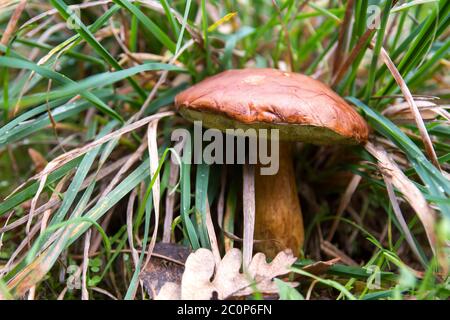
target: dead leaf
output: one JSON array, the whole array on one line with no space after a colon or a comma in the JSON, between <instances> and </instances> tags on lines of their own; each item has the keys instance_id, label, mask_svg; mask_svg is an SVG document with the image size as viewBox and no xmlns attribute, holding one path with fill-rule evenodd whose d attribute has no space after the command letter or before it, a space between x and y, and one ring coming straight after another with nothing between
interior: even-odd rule
<instances>
[{"instance_id":1,"label":"dead leaf","mask_svg":"<svg viewBox=\"0 0 450 320\"><path fill-rule=\"evenodd\" d=\"M305 271L314 275L321 275L327 272L329 268L336 264L336 263L340 261L340 257L325 261L318 261L311 264L307 265L302 268Z\"/></svg>"},{"instance_id":2,"label":"dead leaf","mask_svg":"<svg viewBox=\"0 0 450 320\"><path fill-rule=\"evenodd\" d=\"M35 172L38 173L44 169L48 162L47 161L41 153L32 148L28 148L28 153L35 167Z\"/></svg>"},{"instance_id":3,"label":"dead leaf","mask_svg":"<svg viewBox=\"0 0 450 320\"><path fill-rule=\"evenodd\" d=\"M288 273L290 267L296 260L291 251L287 250L281 252L275 257L271 263L267 263L265 255L261 253L256 254L251 261L246 274L240 272L242 265L242 254L240 250L236 248L229 250L217 266L216 265L213 253L209 250L201 248L188 256L185 265L185 270L182 277L181 285L174 283L166 283L161 289L155 299L170 299L178 297L184 300L208 300L215 298L222 300L237 297L250 295L256 291L264 294L277 293L278 289L276 285L273 281L274 278ZM290 283L290 285L295 285L295 283Z\"/></svg>"},{"instance_id":4,"label":"dead leaf","mask_svg":"<svg viewBox=\"0 0 450 320\"><path fill-rule=\"evenodd\" d=\"M180 285L184 269L184 264L191 251L186 247L180 245L169 243L156 243L153 252L152 258L149 262L146 267L141 273L140 277L146 290L151 298L155 298L158 293L158 297L166 297L168 290L174 286L172 285L169 286L162 291L162 287L167 283L171 283L175 285Z\"/></svg>"}]
</instances>

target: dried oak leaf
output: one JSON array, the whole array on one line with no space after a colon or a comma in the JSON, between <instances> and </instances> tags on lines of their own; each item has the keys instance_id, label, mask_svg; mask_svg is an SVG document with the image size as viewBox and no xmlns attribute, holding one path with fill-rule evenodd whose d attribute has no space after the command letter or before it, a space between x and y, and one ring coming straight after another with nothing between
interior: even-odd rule
<instances>
[{"instance_id":1,"label":"dried oak leaf","mask_svg":"<svg viewBox=\"0 0 450 320\"><path fill-rule=\"evenodd\" d=\"M277 293L278 291L277 287L273 280L277 276L283 275L288 273L290 267L296 260L291 251L287 250L281 252L275 257L271 263L267 263L265 255L261 253L257 253L253 258L246 273L241 273L240 270L242 263L242 252L238 249L230 249L216 267L213 253L206 249L199 249L190 255L185 264L185 270L182 277L181 286L174 283L166 283L161 289L159 293L155 298L159 300L166 299L208 300L214 297L221 300L229 298L249 295L256 291L264 294ZM289 285L296 285L294 282Z\"/></svg>"}]
</instances>

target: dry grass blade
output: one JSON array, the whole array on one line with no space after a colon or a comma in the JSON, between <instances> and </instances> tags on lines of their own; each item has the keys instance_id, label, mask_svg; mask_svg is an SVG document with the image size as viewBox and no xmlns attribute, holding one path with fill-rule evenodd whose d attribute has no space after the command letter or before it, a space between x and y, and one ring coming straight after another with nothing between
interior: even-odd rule
<instances>
[{"instance_id":1,"label":"dry grass blade","mask_svg":"<svg viewBox=\"0 0 450 320\"><path fill-rule=\"evenodd\" d=\"M254 180L255 169L253 165L247 164L243 164L243 213L244 217L243 244L243 262L244 270L248 267L251 261L252 257L254 235L255 215L255 178Z\"/></svg>"},{"instance_id":2,"label":"dry grass blade","mask_svg":"<svg viewBox=\"0 0 450 320\"><path fill-rule=\"evenodd\" d=\"M221 259L221 257L217 239L214 229L213 221L212 221L209 202L207 197L206 202L206 225L211 246L211 250L214 256L215 262L216 262L216 266L220 263Z\"/></svg>"},{"instance_id":3,"label":"dry grass blade","mask_svg":"<svg viewBox=\"0 0 450 320\"><path fill-rule=\"evenodd\" d=\"M335 53L333 64L333 73L336 73L339 65L346 50L347 38L349 30L350 23L352 19L352 11L354 3L354 0L350 0L347 2L346 9L344 19L339 32L338 44Z\"/></svg>"},{"instance_id":4,"label":"dry grass blade","mask_svg":"<svg viewBox=\"0 0 450 320\"><path fill-rule=\"evenodd\" d=\"M382 172L383 178L385 182L388 195L392 205L393 211L404 233L405 238L411 249L418 259L420 261L422 261L419 251L417 247L414 242L412 235L405 220L403 216L395 194L394 189L391 183L390 184L390 179L386 176L384 172Z\"/></svg>"},{"instance_id":5,"label":"dry grass blade","mask_svg":"<svg viewBox=\"0 0 450 320\"><path fill-rule=\"evenodd\" d=\"M131 156L126 156L121 158L113 163L95 172L87 178L86 178L81 187L80 190L81 191L85 190L94 180L97 182L106 177L118 169L123 167L130 157ZM61 202L60 197L55 197L35 210L34 215L36 216L44 212L58 206ZM6 225L0 229L0 233L6 232L18 227L24 223L28 221L29 215L26 215L7 225ZM67 179L69 179L71 175L66 175Z\"/></svg>"},{"instance_id":6,"label":"dry grass blade","mask_svg":"<svg viewBox=\"0 0 450 320\"><path fill-rule=\"evenodd\" d=\"M82 286L81 290L82 296L82 300L89 300L89 294L87 288L87 274L89 263L89 252L91 237L91 229L89 229L86 233L84 243L83 257L82 270Z\"/></svg>"},{"instance_id":7,"label":"dry grass blade","mask_svg":"<svg viewBox=\"0 0 450 320\"><path fill-rule=\"evenodd\" d=\"M57 185L50 199L50 201L58 199L60 195L60 193L68 179L70 175L65 175ZM41 220L40 234L44 233L47 226L48 221L52 212L52 208L51 210L50 208L45 211L44 210L43 216Z\"/></svg>"},{"instance_id":8,"label":"dry grass blade","mask_svg":"<svg viewBox=\"0 0 450 320\"><path fill-rule=\"evenodd\" d=\"M118 300L118 298L109 292L105 290L98 287L93 287L92 290L102 294L112 299L113 300Z\"/></svg>"},{"instance_id":9,"label":"dry grass blade","mask_svg":"<svg viewBox=\"0 0 450 320\"><path fill-rule=\"evenodd\" d=\"M423 195L413 182L411 182L385 151L377 147L371 143L366 143L366 150L376 158L378 162L378 167L387 181L389 181L401 192L403 196L415 211L424 227L428 240L433 251L435 251L436 240L434 231L435 227L435 213L427 203Z\"/></svg>"},{"instance_id":10,"label":"dry grass blade","mask_svg":"<svg viewBox=\"0 0 450 320\"><path fill-rule=\"evenodd\" d=\"M44 189L48 174L46 174L41 177L38 189L36 193L31 202L31 206L29 215L28 216L28 221L26 227L26 233L29 234L32 223L37 202L42 191ZM47 168L50 166L48 165L45 167Z\"/></svg>"},{"instance_id":11,"label":"dry grass blade","mask_svg":"<svg viewBox=\"0 0 450 320\"><path fill-rule=\"evenodd\" d=\"M353 175L353 176L345 191L345 192L340 201L336 216L330 229L327 239L327 241L331 241L336 231L339 224L340 219L343 214L345 210L348 206L352 197L352 196L356 190L362 178L361 176L357 175Z\"/></svg>"},{"instance_id":12,"label":"dry grass blade","mask_svg":"<svg viewBox=\"0 0 450 320\"><path fill-rule=\"evenodd\" d=\"M11 211L8 215L5 222L4 227L1 229L5 230L8 225L9 221L15 212L16 211ZM3 244L3 239L5 232L5 231L0 230L0 251L1 251Z\"/></svg>"},{"instance_id":13,"label":"dry grass blade","mask_svg":"<svg viewBox=\"0 0 450 320\"><path fill-rule=\"evenodd\" d=\"M37 173L43 170L47 164L48 163L41 153L36 150L32 148L28 148L28 153L35 167L35 172Z\"/></svg>"},{"instance_id":14,"label":"dry grass blade","mask_svg":"<svg viewBox=\"0 0 450 320\"><path fill-rule=\"evenodd\" d=\"M333 257L338 258L344 263L350 266L358 266L358 264L352 259L342 251L326 240L325 240L321 242L320 246L321 250L327 254L328 255Z\"/></svg>"},{"instance_id":15,"label":"dry grass blade","mask_svg":"<svg viewBox=\"0 0 450 320\"><path fill-rule=\"evenodd\" d=\"M34 180L41 179L45 177L50 173L55 170L72 160L107 142L115 138L117 138L125 134L143 126L155 120L158 120L164 117L173 116L175 113L171 111L166 111L168 112L163 112L147 117L125 126L120 129L110 133L82 147L74 149L70 151L59 156L48 163L44 170L30 178L29 181ZM13 194L18 190L22 188L28 181L27 181L14 190Z\"/></svg>"},{"instance_id":16,"label":"dry grass blade","mask_svg":"<svg viewBox=\"0 0 450 320\"><path fill-rule=\"evenodd\" d=\"M348 69L356 58L367 42L371 37L376 30L374 29L368 29L360 38L357 43L355 47L354 47L349 55L342 64L341 66L336 73L332 81L332 85L333 87L337 85L341 80L344 76Z\"/></svg>"},{"instance_id":17,"label":"dry grass blade","mask_svg":"<svg viewBox=\"0 0 450 320\"><path fill-rule=\"evenodd\" d=\"M162 241L169 243L171 240L171 230L173 218L174 210L175 197L177 193L172 190L167 190L166 194L165 209L165 215L163 229L163 234ZM173 161L171 161L170 164L169 187L172 188L177 184L179 176L179 166Z\"/></svg>"},{"instance_id":18,"label":"dry grass blade","mask_svg":"<svg viewBox=\"0 0 450 320\"><path fill-rule=\"evenodd\" d=\"M48 250L46 250L42 255L36 258L33 262L28 265L23 269L8 283L8 287L13 295L17 297L21 297L35 284L47 274L48 270L42 267L45 263L46 254Z\"/></svg>"},{"instance_id":19,"label":"dry grass blade","mask_svg":"<svg viewBox=\"0 0 450 320\"><path fill-rule=\"evenodd\" d=\"M217 219L218 225L220 229L223 229L224 210L225 208L225 196L226 178L227 170L226 172L226 167L222 169L220 187L219 197L217 203Z\"/></svg>"},{"instance_id":20,"label":"dry grass blade","mask_svg":"<svg viewBox=\"0 0 450 320\"><path fill-rule=\"evenodd\" d=\"M174 205L176 194L176 186L178 185L180 176L180 165L175 155L177 153L184 148L184 144L186 143L186 139L182 139L181 141L177 142L173 148L175 152L171 155L170 168L169 183L169 187L174 189L169 190L166 192L165 213L163 236L162 241L169 243L171 240L171 235L173 216Z\"/></svg>"},{"instance_id":21,"label":"dry grass blade","mask_svg":"<svg viewBox=\"0 0 450 320\"><path fill-rule=\"evenodd\" d=\"M316 275L320 275L326 273L328 269L340 261L340 257L325 261L318 261L311 264L307 265L301 269L307 272Z\"/></svg>"},{"instance_id":22,"label":"dry grass blade","mask_svg":"<svg viewBox=\"0 0 450 320\"><path fill-rule=\"evenodd\" d=\"M40 225L39 224L35 224L31 229L29 233L21 242L10 256L8 261L0 270L0 277L2 277L8 272L12 270L15 266L17 264L16 259L20 254L24 248L28 245L32 238L37 234L40 229Z\"/></svg>"},{"instance_id":23,"label":"dry grass blade","mask_svg":"<svg viewBox=\"0 0 450 320\"><path fill-rule=\"evenodd\" d=\"M139 147L126 161L120 168L120 170L116 173L114 177L102 193L101 197L106 196L120 181L120 180L125 173L141 158L147 147L147 141L144 140Z\"/></svg>"},{"instance_id":24,"label":"dry grass blade","mask_svg":"<svg viewBox=\"0 0 450 320\"><path fill-rule=\"evenodd\" d=\"M281 26L283 30L283 34L284 34L287 47L287 51L288 65L287 71L294 71L295 68L294 65L293 51L291 46L291 42L289 38L289 32L287 27L285 23L284 22L282 13L280 8L275 0L271 0L274 7L278 14L278 18Z\"/></svg>"},{"instance_id":25,"label":"dry grass blade","mask_svg":"<svg viewBox=\"0 0 450 320\"><path fill-rule=\"evenodd\" d=\"M13 13L4 32L0 41L0 44L6 46L11 38L17 25L19 19L27 3L27 0L21 0L16 8ZM0 53L0 56L4 54Z\"/></svg>"},{"instance_id":26,"label":"dry grass blade","mask_svg":"<svg viewBox=\"0 0 450 320\"><path fill-rule=\"evenodd\" d=\"M433 120L439 115L446 119L447 123L450 121L450 117L449 113L445 110L445 106L439 106L432 101L422 100L415 100L417 106L423 120ZM393 120L398 120L405 121L414 120L414 116L411 112L408 102L402 102L390 106L383 110L382 113L383 115L388 117Z\"/></svg>"},{"instance_id":27,"label":"dry grass blade","mask_svg":"<svg viewBox=\"0 0 450 320\"><path fill-rule=\"evenodd\" d=\"M424 123L416 103L412 96L412 95L404 80L391 59L384 48L382 46L380 53L381 57L397 83L405 98L409 105L424 145L429 158L436 167L440 169L440 168L436 153L434 149L433 144Z\"/></svg>"},{"instance_id":28,"label":"dry grass blade","mask_svg":"<svg viewBox=\"0 0 450 320\"><path fill-rule=\"evenodd\" d=\"M159 161L157 139L157 129L159 118L149 123L147 134L148 144L148 148L150 160L150 171L152 179L155 179L153 184L152 191L154 205L155 217L154 228L151 240L149 245L145 262L142 268L144 270L150 260L156 241L157 234L158 230L160 209L160 180L158 171Z\"/></svg>"},{"instance_id":29,"label":"dry grass blade","mask_svg":"<svg viewBox=\"0 0 450 320\"><path fill-rule=\"evenodd\" d=\"M132 255L132 257L135 268L137 267L139 260L139 256L137 251L134 246L133 235L133 220L134 202L136 198L137 192L134 188L130 195L127 207L127 227L128 241Z\"/></svg>"}]
</instances>

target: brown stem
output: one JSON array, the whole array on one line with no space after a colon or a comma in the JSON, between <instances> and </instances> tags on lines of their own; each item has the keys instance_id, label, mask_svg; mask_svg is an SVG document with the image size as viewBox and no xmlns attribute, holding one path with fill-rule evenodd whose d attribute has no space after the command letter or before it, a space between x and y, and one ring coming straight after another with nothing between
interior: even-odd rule
<instances>
[{"instance_id":1,"label":"brown stem","mask_svg":"<svg viewBox=\"0 0 450 320\"><path fill-rule=\"evenodd\" d=\"M280 142L279 157L279 172L275 175L261 175L258 167L255 173L255 193L256 206L255 229L255 239L262 240L273 240L271 241L262 241L255 244L256 251L264 252L268 257L272 258L280 251L287 248L292 249L294 254L298 256L303 245L304 235L303 221L302 216L295 178L292 155L292 144L285 142Z\"/></svg>"}]
</instances>

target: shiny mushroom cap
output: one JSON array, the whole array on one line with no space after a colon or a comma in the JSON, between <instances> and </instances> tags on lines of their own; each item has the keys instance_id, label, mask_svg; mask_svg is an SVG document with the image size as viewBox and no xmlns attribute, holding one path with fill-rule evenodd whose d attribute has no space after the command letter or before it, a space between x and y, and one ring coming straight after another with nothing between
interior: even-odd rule
<instances>
[{"instance_id":1,"label":"shiny mushroom cap","mask_svg":"<svg viewBox=\"0 0 450 320\"><path fill-rule=\"evenodd\" d=\"M349 104L326 85L305 75L266 68L264 69L243 69L229 70L208 78L202 81L177 95L175 99L175 103L180 113L190 121L201 120L205 127L216 128L221 130L241 128L245 130L250 128L263 129L280 129L280 139L320 144L333 144L337 143L350 144L363 143L367 141L368 135L368 127L365 121Z\"/></svg>"}]
</instances>

